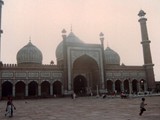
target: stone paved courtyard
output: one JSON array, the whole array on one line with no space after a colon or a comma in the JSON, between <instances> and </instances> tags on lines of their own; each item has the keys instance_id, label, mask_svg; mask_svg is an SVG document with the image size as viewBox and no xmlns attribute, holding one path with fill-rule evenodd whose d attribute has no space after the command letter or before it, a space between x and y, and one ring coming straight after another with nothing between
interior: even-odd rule
<instances>
[{"instance_id":1,"label":"stone paved courtyard","mask_svg":"<svg viewBox=\"0 0 160 120\"><path fill-rule=\"evenodd\" d=\"M74 100L70 98L53 98L45 99L23 100L14 100L13 102L16 107L16 109L14 112L14 117L10 118L4 116L6 105L6 100L0 101L0 120L12 119L13 120L160 120L160 96L156 96L158 97L145 97L146 99L146 103L148 104L146 107L147 111L141 116L138 115L139 111L139 105L141 101L141 98L131 98L127 99L113 98L107 98L105 99L93 97L80 97L75 99L77 100Z\"/></svg>"}]
</instances>

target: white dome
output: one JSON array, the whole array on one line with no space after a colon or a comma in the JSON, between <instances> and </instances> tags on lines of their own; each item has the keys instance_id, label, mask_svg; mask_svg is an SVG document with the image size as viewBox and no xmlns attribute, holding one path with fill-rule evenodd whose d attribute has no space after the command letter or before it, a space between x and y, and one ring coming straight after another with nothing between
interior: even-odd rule
<instances>
[{"instance_id":1,"label":"white dome","mask_svg":"<svg viewBox=\"0 0 160 120\"><path fill-rule=\"evenodd\" d=\"M106 64L115 65L120 65L120 57L117 52L114 51L108 47L106 48L104 54L105 52L105 62Z\"/></svg>"},{"instance_id":2,"label":"white dome","mask_svg":"<svg viewBox=\"0 0 160 120\"><path fill-rule=\"evenodd\" d=\"M63 41L61 41L57 47L56 50L56 55L57 61L62 60L63 60ZM73 32L69 32L71 33L67 36L66 41L66 42L77 43L84 43L76 36L75 36Z\"/></svg>"},{"instance_id":3,"label":"white dome","mask_svg":"<svg viewBox=\"0 0 160 120\"><path fill-rule=\"evenodd\" d=\"M20 64L42 64L42 57L43 59L41 51L35 46L30 42L29 43L19 50L17 54L17 63Z\"/></svg>"}]
</instances>

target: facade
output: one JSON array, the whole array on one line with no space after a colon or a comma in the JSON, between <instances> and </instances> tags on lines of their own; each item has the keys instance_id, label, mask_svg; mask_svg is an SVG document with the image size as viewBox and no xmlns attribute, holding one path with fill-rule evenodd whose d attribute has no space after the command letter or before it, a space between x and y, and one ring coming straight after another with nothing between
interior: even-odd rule
<instances>
[{"instance_id":1,"label":"facade","mask_svg":"<svg viewBox=\"0 0 160 120\"><path fill-rule=\"evenodd\" d=\"M120 57L118 53L108 47L104 50L103 40L104 42L104 37L103 33L100 33L100 38L101 44L86 44L75 35L72 31L67 36L65 30L62 30L62 40L57 47L56 52L57 64L55 65L53 61L48 65L42 65L43 55L41 51L34 45L29 40L29 43L20 49L17 53L17 64L4 64L2 61L0 64L0 97L4 98L10 95L14 97L20 98L35 97L46 97L70 95L74 92L78 95L87 95L92 93L96 95L100 93L111 93L115 91L118 93L120 93L124 91L130 94L135 93L142 91L154 90L156 85L154 75L153 66L150 48L150 41L148 37L145 14L144 11L141 10L138 15L141 16L139 20L141 29L142 39L141 45L142 44L144 59L144 65L140 66L127 66L123 64L120 64ZM0 7L1 9L4 1L0 0ZM1 31L0 37L2 33Z\"/></svg>"}]
</instances>

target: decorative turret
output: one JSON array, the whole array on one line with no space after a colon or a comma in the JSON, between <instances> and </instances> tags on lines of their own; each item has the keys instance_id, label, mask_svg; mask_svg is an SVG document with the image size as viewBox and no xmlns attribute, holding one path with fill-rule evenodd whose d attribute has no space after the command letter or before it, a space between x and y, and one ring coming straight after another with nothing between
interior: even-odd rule
<instances>
[{"instance_id":1,"label":"decorative turret","mask_svg":"<svg viewBox=\"0 0 160 120\"><path fill-rule=\"evenodd\" d=\"M62 33L63 41L66 37L66 30L64 29L63 28Z\"/></svg>"},{"instance_id":2,"label":"decorative turret","mask_svg":"<svg viewBox=\"0 0 160 120\"><path fill-rule=\"evenodd\" d=\"M151 41L149 39L147 30L147 26L146 24L147 18L145 18L146 13L142 10L140 10L140 13L139 11L138 16L141 18L139 19L141 30L142 42L141 42L143 49L144 62L144 66L146 70L146 77L149 91L150 90L155 88L155 81L153 68L154 64L152 63L152 59L150 47L150 43Z\"/></svg>"},{"instance_id":3,"label":"decorative turret","mask_svg":"<svg viewBox=\"0 0 160 120\"><path fill-rule=\"evenodd\" d=\"M102 32L99 34L100 37L101 44L104 48L103 44L104 46L104 34Z\"/></svg>"}]
</instances>

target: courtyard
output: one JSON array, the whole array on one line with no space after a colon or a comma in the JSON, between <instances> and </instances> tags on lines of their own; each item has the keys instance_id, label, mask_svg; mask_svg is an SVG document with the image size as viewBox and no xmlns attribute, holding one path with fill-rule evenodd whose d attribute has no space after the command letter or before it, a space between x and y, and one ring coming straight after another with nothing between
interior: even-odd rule
<instances>
[{"instance_id":1,"label":"courtyard","mask_svg":"<svg viewBox=\"0 0 160 120\"><path fill-rule=\"evenodd\" d=\"M141 97L135 98L122 99L118 97L116 98L107 98L103 99L101 98L97 98L94 96L90 97L79 97L74 100L69 97L65 98L57 98L37 99L15 100L13 100L14 105L16 106L16 110L14 110L14 114L13 118L5 117L6 100L4 100L0 101L0 120L12 119L13 120L159 120L160 118L160 96L145 97L147 105L146 108L147 109L142 116L139 116L139 105L141 101Z\"/></svg>"}]
</instances>

